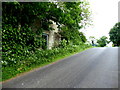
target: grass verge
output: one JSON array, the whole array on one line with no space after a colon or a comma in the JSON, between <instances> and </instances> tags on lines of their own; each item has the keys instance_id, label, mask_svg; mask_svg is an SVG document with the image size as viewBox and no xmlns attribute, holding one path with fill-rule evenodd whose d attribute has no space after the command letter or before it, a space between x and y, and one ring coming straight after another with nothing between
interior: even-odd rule
<instances>
[{"instance_id":1,"label":"grass verge","mask_svg":"<svg viewBox=\"0 0 120 90\"><path fill-rule=\"evenodd\" d=\"M44 54L43 51L41 56L40 54L42 53L39 51L36 53L35 53L31 56L28 57L30 58L26 57L26 58L15 65L14 64L11 66L2 67L2 79L0 79L2 81L4 81L15 77L23 74L24 73L28 72L34 69L39 68L52 63L57 61L68 57L75 54L83 51L87 49L92 48L91 46L82 47L78 46L80 47L77 46L77 47L66 48L62 50L63 49L58 49L54 51L52 50L44 51Z\"/></svg>"}]
</instances>

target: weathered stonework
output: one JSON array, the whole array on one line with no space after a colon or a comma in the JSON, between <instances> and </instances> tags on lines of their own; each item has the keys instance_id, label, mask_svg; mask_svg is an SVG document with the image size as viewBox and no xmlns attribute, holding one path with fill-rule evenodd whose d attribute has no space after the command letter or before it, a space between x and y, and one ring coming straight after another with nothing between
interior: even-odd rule
<instances>
[{"instance_id":1,"label":"weathered stonework","mask_svg":"<svg viewBox=\"0 0 120 90\"><path fill-rule=\"evenodd\" d=\"M58 46L61 39L61 37L58 31L59 31L58 28L58 26L54 21L50 20L53 24L50 25L50 27L51 27L55 30L49 30L51 31L45 30L43 33L46 35L47 39L47 49L53 49L51 48L55 46L56 48ZM36 20L36 21L31 28L32 28L33 31L35 31L40 28L40 24L39 20Z\"/></svg>"}]
</instances>

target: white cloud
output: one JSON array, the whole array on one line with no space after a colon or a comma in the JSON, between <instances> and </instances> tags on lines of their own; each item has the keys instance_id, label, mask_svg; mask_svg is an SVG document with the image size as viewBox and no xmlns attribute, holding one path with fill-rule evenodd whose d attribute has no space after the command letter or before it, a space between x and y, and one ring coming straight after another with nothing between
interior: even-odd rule
<instances>
[{"instance_id":1,"label":"white cloud","mask_svg":"<svg viewBox=\"0 0 120 90\"><path fill-rule=\"evenodd\" d=\"M91 9L93 13L92 15L93 21L93 26L91 26L87 28L84 30L82 30L85 34L87 37L88 39L89 37L90 36L96 36L94 37L99 38L104 35L106 36L110 36L108 34L110 30L115 24L116 23L118 22L118 4L119 0L88 0L90 3Z\"/></svg>"}]
</instances>

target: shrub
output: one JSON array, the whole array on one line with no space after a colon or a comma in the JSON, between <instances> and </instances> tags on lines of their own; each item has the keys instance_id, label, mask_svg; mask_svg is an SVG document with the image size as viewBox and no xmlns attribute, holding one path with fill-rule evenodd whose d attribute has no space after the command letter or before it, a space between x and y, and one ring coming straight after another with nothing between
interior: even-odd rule
<instances>
[{"instance_id":1,"label":"shrub","mask_svg":"<svg viewBox=\"0 0 120 90\"><path fill-rule=\"evenodd\" d=\"M15 75L23 72L30 69L30 68L39 66L46 63L53 62L56 58L65 56L70 54L73 53L84 50L85 49L90 47L91 46L85 44L83 45L67 45L63 48L56 48L49 50L35 50L35 52L31 51L31 52L26 48L23 49L24 53L20 52L23 54L11 54L11 52L7 51L9 52L3 52L3 60L1 61L3 66L2 65L3 76L3 80L5 80L12 77L12 76L16 76ZM6 56L7 54L7 58Z\"/></svg>"}]
</instances>

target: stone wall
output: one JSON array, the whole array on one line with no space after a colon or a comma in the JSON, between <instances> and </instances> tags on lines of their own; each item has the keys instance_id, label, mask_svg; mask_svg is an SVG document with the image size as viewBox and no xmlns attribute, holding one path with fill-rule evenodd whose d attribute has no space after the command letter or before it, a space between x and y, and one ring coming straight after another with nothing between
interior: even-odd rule
<instances>
[{"instance_id":1,"label":"stone wall","mask_svg":"<svg viewBox=\"0 0 120 90\"><path fill-rule=\"evenodd\" d=\"M48 35L47 48L48 49L52 49L52 47L57 46L58 46L58 44L60 40L60 35L58 35L58 27L57 29L58 25L56 25L56 23L54 21L50 20L53 24L50 25L50 27L51 27L55 30L49 30L51 31L46 30L42 33L44 33ZM40 21L38 20L36 20L34 24L33 22L33 25L31 27L33 31L35 31L40 28Z\"/></svg>"},{"instance_id":2,"label":"stone wall","mask_svg":"<svg viewBox=\"0 0 120 90\"><path fill-rule=\"evenodd\" d=\"M60 42L58 40L60 39L57 39L61 37L58 36L58 38L56 33L58 33L58 27L57 29L58 25L55 25L57 24L53 21L50 21L54 24L51 24L51 27L55 30L50 31L49 34L49 38L48 49L52 49L52 46L53 48L56 44L56 42Z\"/></svg>"}]
</instances>

